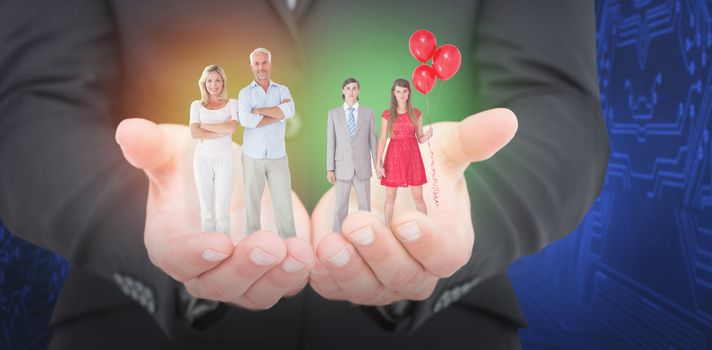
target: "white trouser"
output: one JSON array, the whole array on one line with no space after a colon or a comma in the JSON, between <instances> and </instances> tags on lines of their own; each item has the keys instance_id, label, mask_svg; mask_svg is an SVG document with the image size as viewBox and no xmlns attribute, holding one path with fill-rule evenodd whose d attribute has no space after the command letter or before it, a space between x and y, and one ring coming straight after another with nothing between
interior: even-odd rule
<instances>
[{"instance_id":1,"label":"white trouser","mask_svg":"<svg viewBox=\"0 0 712 350\"><path fill-rule=\"evenodd\" d=\"M223 233L230 237L230 208L231 200L234 184L234 158L222 158L202 157L196 153L194 160L194 171L201 212L201 223L203 231L215 231Z\"/></svg>"}]
</instances>

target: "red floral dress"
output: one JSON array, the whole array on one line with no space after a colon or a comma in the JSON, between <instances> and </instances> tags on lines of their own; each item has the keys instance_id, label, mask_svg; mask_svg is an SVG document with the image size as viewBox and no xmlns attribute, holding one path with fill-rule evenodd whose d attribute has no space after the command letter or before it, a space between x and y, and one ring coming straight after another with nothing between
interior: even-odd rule
<instances>
[{"instance_id":1,"label":"red floral dress","mask_svg":"<svg viewBox=\"0 0 712 350\"><path fill-rule=\"evenodd\" d=\"M392 126L391 137L385 155L384 163L385 177L381 177L381 185L392 187L398 187L419 186L427 183L425 171L416 136L416 126L411 122L410 117L404 113L398 114L395 120L391 120ZM381 117L386 120L390 119L390 110L385 110ZM416 118L421 118L421 112L415 108Z\"/></svg>"}]
</instances>

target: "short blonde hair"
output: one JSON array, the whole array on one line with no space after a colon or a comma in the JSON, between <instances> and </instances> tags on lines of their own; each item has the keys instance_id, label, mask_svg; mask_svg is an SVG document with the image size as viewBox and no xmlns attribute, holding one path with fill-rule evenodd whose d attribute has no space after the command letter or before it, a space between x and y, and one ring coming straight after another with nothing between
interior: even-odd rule
<instances>
[{"instance_id":1,"label":"short blonde hair","mask_svg":"<svg viewBox=\"0 0 712 350\"><path fill-rule=\"evenodd\" d=\"M227 81L225 72L222 67L216 64L212 64L205 67L200 78L198 82L201 94L201 104L206 107L209 100L209 94L205 86L205 83L208 77L211 72L217 72L220 76L223 81L223 87L219 95L221 99L227 99Z\"/></svg>"},{"instance_id":2,"label":"short blonde hair","mask_svg":"<svg viewBox=\"0 0 712 350\"><path fill-rule=\"evenodd\" d=\"M254 62L254 55L259 52L265 53L267 55L268 61L269 62L271 62L271 52L265 48L260 47L258 48L257 48L252 51L249 56L250 60L250 64L253 64Z\"/></svg>"}]
</instances>

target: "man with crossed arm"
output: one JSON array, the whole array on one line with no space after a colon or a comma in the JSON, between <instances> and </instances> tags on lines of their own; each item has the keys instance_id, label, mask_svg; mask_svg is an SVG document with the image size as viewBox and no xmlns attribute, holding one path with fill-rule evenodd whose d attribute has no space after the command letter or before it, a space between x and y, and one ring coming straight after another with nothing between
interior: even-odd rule
<instances>
[{"instance_id":1,"label":"man with crossed arm","mask_svg":"<svg viewBox=\"0 0 712 350\"><path fill-rule=\"evenodd\" d=\"M238 112L240 124L244 127L242 162L246 205L246 234L250 234L261 229L260 215L261 211L260 203L264 190L266 178L269 185L278 233L284 238L296 236L291 197L291 180L284 140L286 119L293 117L295 109L289 89L270 80L271 64L271 53L267 49L257 48L250 55L250 64L255 77L254 81L240 91L238 99Z\"/></svg>"}]
</instances>

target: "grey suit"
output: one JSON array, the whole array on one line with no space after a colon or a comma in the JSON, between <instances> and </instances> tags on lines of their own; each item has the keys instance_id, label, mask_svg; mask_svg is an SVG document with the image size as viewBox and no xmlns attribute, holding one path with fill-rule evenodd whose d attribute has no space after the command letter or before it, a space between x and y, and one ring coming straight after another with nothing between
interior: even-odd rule
<instances>
[{"instance_id":1,"label":"grey suit","mask_svg":"<svg viewBox=\"0 0 712 350\"><path fill-rule=\"evenodd\" d=\"M341 225L348 213L351 186L353 186L357 197L359 210L370 211L370 179L372 175L371 163L375 168L376 148L376 136L373 110L362 106L358 107L355 135L352 139L348 132L345 109L341 106L328 111L326 166L328 171L335 171L336 182L334 187L335 193L335 215L332 229L336 232L340 231Z\"/></svg>"}]
</instances>

